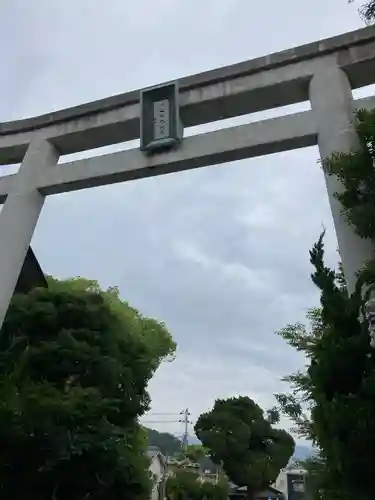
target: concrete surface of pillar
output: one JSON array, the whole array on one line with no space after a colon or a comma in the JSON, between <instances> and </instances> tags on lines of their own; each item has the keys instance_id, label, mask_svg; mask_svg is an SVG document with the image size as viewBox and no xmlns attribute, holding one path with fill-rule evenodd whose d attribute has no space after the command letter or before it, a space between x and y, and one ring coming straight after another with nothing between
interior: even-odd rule
<instances>
[{"instance_id":1,"label":"concrete surface of pillar","mask_svg":"<svg viewBox=\"0 0 375 500\"><path fill-rule=\"evenodd\" d=\"M321 69L316 72L310 83L309 94L313 115L318 131L318 143L321 159L327 158L336 152L347 152L358 147L359 142L354 123L353 101L351 87L347 76L342 69L333 65L322 65ZM342 206L334 196L334 192L340 192L343 188L342 184L336 177L325 174L326 185L341 257L345 276L349 292L353 291L356 281L356 274L364 265L369 260L375 257L374 246L370 240L365 240L356 234L353 226L349 225L345 217L341 214Z\"/></svg>"},{"instance_id":2,"label":"concrete surface of pillar","mask_svg":"<svg viewBox=\"0 0 375 500\"><path fill-rule=\"evenodd\" d=\"M0 329L2 325L20 273L41 211L46 198L33 186L37 185L36 179L48 168L55 166L58 160L58 155L54 147L48 142L44 140L35 140L29 146L22 163L19 172L14 178L14 182L0 214Z\"/></svg>"}]
</instances>

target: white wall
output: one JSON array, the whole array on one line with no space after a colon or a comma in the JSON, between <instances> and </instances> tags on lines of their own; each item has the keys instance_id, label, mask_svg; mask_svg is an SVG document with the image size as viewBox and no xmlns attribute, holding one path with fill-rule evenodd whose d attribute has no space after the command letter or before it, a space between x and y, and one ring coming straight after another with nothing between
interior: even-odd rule
<instances>
[{"instance_id":1,"label":"white wall","mask_svg":"<svg viewBox=\"0 0 375 500\"><path fill-rule=\"evenodd\" d=\"M272 486L273 486L281 492L283 493L286 499L288 498L287 485L287 481L286 472L285 470L281 470L275 482Z\"/></svg>"},{"instance_id":2,"label":"white wall","mask_svg":"<svg viewBox=\"0 0 375 500\"><path fill-rule=\"evenodd\" d=\"M150 474L151 474L156 477L154 481L151 497L151 500L158 500L159 496L159 487L161 487L160 481L161 481L163 474L163 466L161 462L160 458L157 454L152 460L149 469Z\"/></svg>"},{"instance_id":3,"label":"white wall","mask_svg":"<svg viewBox=\"0 0 375 500\"><path fill-rule=\"evenodd\" d=\"M284 494L284 495L287 500L289 496L288 493L288 480L287 475L290 474L306 474L306 471L302 469L290 469L286 468L281 470L275 482L272 486L273 486L277 489Z\"/></svg>"}]
</instances>

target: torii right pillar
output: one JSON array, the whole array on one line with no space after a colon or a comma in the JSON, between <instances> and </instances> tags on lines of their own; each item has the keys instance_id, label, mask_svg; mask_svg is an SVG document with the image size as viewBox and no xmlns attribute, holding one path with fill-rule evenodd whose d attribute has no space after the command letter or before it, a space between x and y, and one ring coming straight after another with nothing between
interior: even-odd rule
<instances>
[{"instance_id":1,"label":"torii right pillar","mask_svg":"<svg viewBox=\"0 0 375 500\"><path fill-rule=\"evenodd\" d=\"M322 159L329 157L334 153L351 151L359 146L359 140L354 123L355 112L350 82L345 72L339 67L333 64L324 64L316 73L310 82L309 93L313 117L317 126L319 151ZM339 192L344 188L336 176L324 175L341 258L348 289L351 294L354 290L357 272L362 269L366 262L375 257L375 246L371 240L361 238L341 213L342 206L334 196L334 192Z\"/></svg>"}]
</instances>

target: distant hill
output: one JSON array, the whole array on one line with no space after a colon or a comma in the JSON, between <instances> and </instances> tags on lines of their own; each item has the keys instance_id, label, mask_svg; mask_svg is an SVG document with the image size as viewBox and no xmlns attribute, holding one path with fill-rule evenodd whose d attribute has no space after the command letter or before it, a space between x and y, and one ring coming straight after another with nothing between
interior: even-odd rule
<instances>
[{"instance_id":1,"label":"distant hill","mask_svg":"<svg viewBox=\"0 0 375 500\"><path fill-rule=\"evenodd\" d=\"M163 454L167 456L172 456L181 450L181 441L175 436L171 434L167 433L161 433L155 430L147 428L146 430L148 435L148 446L154 446L158 447Z\"/></svg>"},{"instance_id":2,"label":"distant hill","mask_svg":"<svg viewBox=\"0 0 375 500\"><path fill-rule=\"evenodd\" d=\"M157 430L147 429L148 435L148 446L157 446L165 455L172 456L181 450L181 439L171 434L167 433L159 433ZM297 460L303 460L313 455L314 451L312 447L307 444L305 445L296 445L295 454L294 452L293 458ZM200 444L200 442L195 435L190 435L188 439L189 444Z\"/></svg>"}]
</instances>

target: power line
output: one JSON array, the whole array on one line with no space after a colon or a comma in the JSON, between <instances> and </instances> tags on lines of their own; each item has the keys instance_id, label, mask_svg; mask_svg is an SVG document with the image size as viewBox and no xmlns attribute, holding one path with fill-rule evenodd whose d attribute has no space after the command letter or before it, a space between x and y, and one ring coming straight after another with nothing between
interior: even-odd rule
<instances>
[{"instance_id":1,"label":"power line","mask_svg":"<svg viewBox=\"0 0 375 500\"><path fill-rule=\"evenodd\" d=\"M143 425L144 424L159 423L176 423L181 422L178 420L150 420L152 421L146 420L142 420Z\"/></svg>"},{"instance_id":2,"label":"power line","mask_svg":"<svg viewBox=\"0 0 375 500\"><path fill-rule=\"evenodd\" d=\"M162 413L158 412L148 412L147 415L150 416L177 416L181 414L179 413L173 412L175 413L170 412L166 412Z\"/></svg>"},{"instance_id":3,"label":"power line","mask_svg":"<svg viewBox=\"0 0 375 500\"><path fill-rule=\"evenodd\" d=\"M183 423L183 434L181 440L182 446L185 452L188 446L189 434L189 425L193 423L190 419L191 415L188 408L186 408L179 413L165 412L149 412L145 420L141 419L141 423L145 425L154 424L160 424ZM164 416L180 416L181 418L173 420L165 419L167 420L161 419L151 419L155 416L157 417L159 416L163 417ZM148 421L147 417L152 417Z\"/></svg>"}]
</instances>

